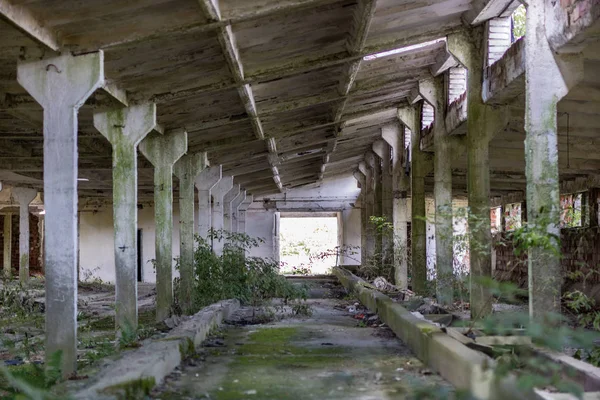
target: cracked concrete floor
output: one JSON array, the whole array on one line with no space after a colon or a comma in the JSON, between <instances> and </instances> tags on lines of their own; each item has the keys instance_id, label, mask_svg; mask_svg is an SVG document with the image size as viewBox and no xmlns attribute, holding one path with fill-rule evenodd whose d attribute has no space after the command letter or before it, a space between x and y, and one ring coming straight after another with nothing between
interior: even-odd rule
<instances>
[{"instance_id":1,"label":"cracked concrete floor","mask_svg":"<svg viewBox=\"0 0 600 400\"><path fill-rule=\"evenodd\" d=\"M199 353L191 358L151 394L154 399L370 399L438 398L445 399L452 397L452 387L439 376L429 371L387 327L360 327L345 307L353 302L331 299L311 299L312 317L290 317L266 324L256 325L225 325L221 331L206 343ZM250 311L242 308L237 317Z\"/></svg>"}]
</instances>

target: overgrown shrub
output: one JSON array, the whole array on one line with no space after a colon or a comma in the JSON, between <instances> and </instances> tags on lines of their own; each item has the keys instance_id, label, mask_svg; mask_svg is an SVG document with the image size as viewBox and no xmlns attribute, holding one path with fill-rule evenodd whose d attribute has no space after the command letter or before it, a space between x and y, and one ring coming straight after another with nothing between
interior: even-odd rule
<instances>
[{"instance_id":1,"label":"overgrown shrub","mask_svg":"<svg viewBox=\"0 0 600 400\"><path fill-rule=\"evenodd\" d=\"M266 306L271 298L282 298L286 303L292 300L306 300L306 290L286 280L279 272L279 265L275 260L256 257L246 256L246 252L259 246L264 240L253 238L244 233L233 233L221 230L210 232L208 240L197 236L194 258L195 279L193 294L193 313L204 307L221 300L235 298L242 303L254 307ZM212 250L210 240L220 240L225 243L222 256L218 256Z\"/></svg>"}]
</instances>

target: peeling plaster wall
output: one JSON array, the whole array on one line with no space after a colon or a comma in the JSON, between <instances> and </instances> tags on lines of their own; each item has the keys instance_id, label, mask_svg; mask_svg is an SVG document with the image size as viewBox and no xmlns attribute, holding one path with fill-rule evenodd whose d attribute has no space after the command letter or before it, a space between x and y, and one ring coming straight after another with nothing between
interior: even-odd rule
<instances>
[{"instance_id":1,"label":"peeling plaster wall","mask_svg":"<svg viewBox=\"0 0 600 400\"><path fill-rule=\"evenodd\" d=\"M107 282L115 282L115 276L113 217L113 211L111 207L97 212L80 212L80 277L83 281L86 277L90 279L99 278ZM153 265L150 261L155 258L155 234L154 207L145 207L138 211L138 229L142 229L142 282L156 282L156 275ZM177 258L179 254L179 210L178 205L175 201L174 205L173 248L173 258ZM173 278L178 277L179 273L173 268ZM172 265L175 267L175 260Z\"/></svg>"}]
</instances>

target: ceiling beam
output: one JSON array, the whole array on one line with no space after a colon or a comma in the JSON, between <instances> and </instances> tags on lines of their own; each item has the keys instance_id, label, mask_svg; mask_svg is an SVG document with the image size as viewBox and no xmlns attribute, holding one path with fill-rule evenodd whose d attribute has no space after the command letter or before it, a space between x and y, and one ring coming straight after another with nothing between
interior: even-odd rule
<instances>
[{"instance_id":1,"label":"ceiling beam","mask_svg":"<svg viewBox=\"0 0 600 400\"><path fill-rule=\"evenodd\" d=\"M44 47L55 52L60 50L61 45L55 33L43 25L27 8L13 4L7 0L0 0L0 18L8 22L35 42Z\"/></svg>"}]
</instances>

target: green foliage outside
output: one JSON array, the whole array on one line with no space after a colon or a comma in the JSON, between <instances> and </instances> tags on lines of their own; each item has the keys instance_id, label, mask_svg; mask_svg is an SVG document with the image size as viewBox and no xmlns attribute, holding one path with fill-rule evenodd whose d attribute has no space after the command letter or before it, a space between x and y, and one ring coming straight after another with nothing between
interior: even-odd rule
<instances>
[{"instance_id":1,"label":"green foliage outside","mask_svg":"<svg viewBox=\"0 0 600 400\"><path fill-rule=\"evenodd\" d=\"M526 9L524 5L520 5L515 11L512 16L513 22L513 36L515 40L525 35L526 29Z\"/></svg>"}]
</instances>

